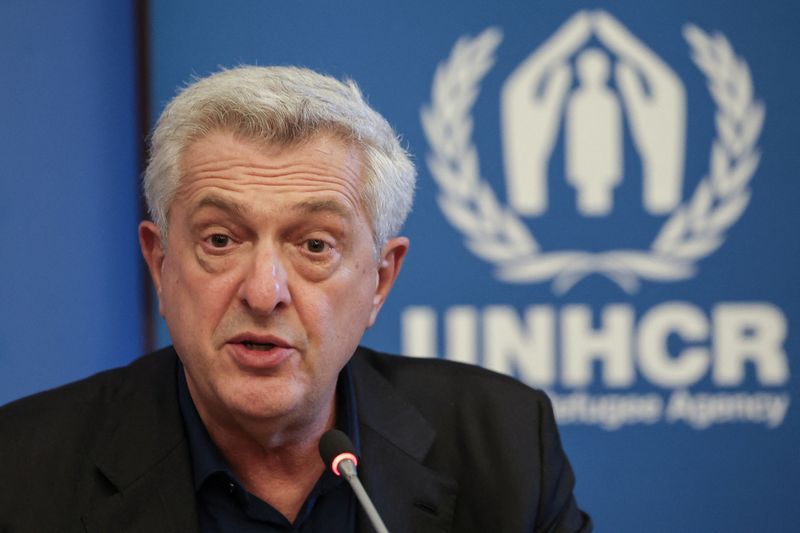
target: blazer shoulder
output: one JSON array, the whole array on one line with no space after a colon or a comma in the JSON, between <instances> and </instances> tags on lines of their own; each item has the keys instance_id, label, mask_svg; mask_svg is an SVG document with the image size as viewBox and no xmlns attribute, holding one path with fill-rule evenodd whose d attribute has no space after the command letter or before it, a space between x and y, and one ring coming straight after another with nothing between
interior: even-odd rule
<instances>
[{"instance_id":1,"label":"blazer shoulder","mask_svg":"<svg viewBox=\"0 0 800 533\"><path fill-rule=\"evenodd\" d=\"M174 380L174 373L166 369L176 364L168 351L162 351L139 358L127 366L104 371L87 378L16 400L0 408L0 435L13 435L14 439L0 439L0 457L26 456L37 453L43 453L53 458L82 450L86 452L100 439L100 435L110 421L115 419L114 410L121 398L135 394L142 389L155 391L164 387L156 384L157 380Z\"/></svg>"},{"instance_id":2,"label":"blazer shoulder","mask_svg":"<svg viewBox=\"0 0 800 533\"><path fill-rule=\"evenodd\" d=\"M495 396L510 402L543 402L549 406L549 400L543 391L531 387L510 376L470 364L436 358L421 358L383 353L361 347L355 357L374 369L384 378L397 388L421 392L426 391L432 394L457 398L468 395L473 397L477 395L483 398Z\"/></svg>"},{"instance_id":3,"label":"blazer shoulder","mask_svg":"<svg viewBox=\"0 0 800 533\"><path fill-rule=\"evenodd\" d=\"M140 358L125 367L103 371L88 378L18 400L0 409L0 472L15 490L0 496L0 529L56 531L56 525L77 524L83 516L120 490L128 490L141 474L181 443L182 433L175 396L177 360L173 350L164 350Z\"/></svg>"},{"instance_id":4,"label":"blazer shoulder","mask_svg":"<svg viewBox=\"0 0 800 533\"><path fill-rule=\"evenodd\" d=\"M6 423L28 421L38 424L45 422L48 417L61 418L68 414L80 414L81 409L93 404L102 405L111 404L121 394L125 394L127 390L137 387L135 383L163 372L164 367L170 364L170 350L166 349L138 358L127 366L115 368L99 372L89 377L18 399L0 407L0 428Z\"/></svg>"}]
</instances>

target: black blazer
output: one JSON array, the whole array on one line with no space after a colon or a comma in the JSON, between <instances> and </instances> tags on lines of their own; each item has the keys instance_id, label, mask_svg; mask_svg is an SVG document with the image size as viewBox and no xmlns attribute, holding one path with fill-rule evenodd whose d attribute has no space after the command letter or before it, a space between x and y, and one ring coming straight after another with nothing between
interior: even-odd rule
<instances>
[{"instance_id":1,"label":"black blazer","mask_svg":"<svg viewBox=\"0 0 800 533\"><path fill-rule=\"evenodd\" d=\"M577 507L572 494L574 477L560 444L550 405L545 395L504 376L475 367L443 361L391 356L360 348L351 360L362 441L360 477L391 532L591 532L591 521ZM176 381L177 359L173 348L168 348L139 359L127 367L104 372L87 379L11 403L0 410L0 530L4 532L137 532L148 533L197 531L191 464L177 399ZM372 531L361 516L360 531Z\"/></svg>"}]
</instances>

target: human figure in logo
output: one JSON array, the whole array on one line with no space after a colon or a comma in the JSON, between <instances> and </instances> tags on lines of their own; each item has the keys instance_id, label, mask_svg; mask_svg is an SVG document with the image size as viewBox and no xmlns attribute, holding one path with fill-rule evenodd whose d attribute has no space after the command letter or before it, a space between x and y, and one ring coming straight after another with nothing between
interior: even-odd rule
<instances>
[{"instance_id":1,"label":"human figure in logo","mask_svg":"<svg viewBox=\"0 0 800 533\"><path fill-rule=\"evenodd\" d=\"M565 130L566 177L568 182L576 188L578 209L583 214L589 216L607 215L613 207L613 188L622 181L622 131L620 105L615 95L607 86L609 71L608 57L597 48L584 50L578 57L576 66L580 85L572 94L567 104Z\"/></svg>"}]
</instances>

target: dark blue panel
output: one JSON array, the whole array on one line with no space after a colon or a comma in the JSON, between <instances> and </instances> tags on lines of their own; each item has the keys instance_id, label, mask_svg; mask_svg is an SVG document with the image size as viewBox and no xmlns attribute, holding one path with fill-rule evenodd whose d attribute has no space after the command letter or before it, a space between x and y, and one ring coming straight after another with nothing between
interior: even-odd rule
<instances>
[{"instance_id":1,"label":"dark blue panel","mask_svg":"<svg viewBox=\"0 0 800 533\"><path fill-rule=\"evenodd\" d=\"M95 0L63 2L13 0L0 4L0 68L4 73L0 91L3 110L0 126L0 159L3 168L0 183L0 227L5 238L0 266L0 403L126 362L142 351L140 275L136 235L138 204L137 165L137 132L134 17L132 3Z\"/></svg>"}]
</instances>

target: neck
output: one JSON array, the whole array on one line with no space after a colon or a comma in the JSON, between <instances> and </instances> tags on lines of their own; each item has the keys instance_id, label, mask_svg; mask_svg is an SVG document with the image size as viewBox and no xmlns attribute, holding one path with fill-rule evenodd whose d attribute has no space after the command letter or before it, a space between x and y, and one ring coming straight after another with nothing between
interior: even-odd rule
<instances>
[{"instance_id":1,"label":"neck","mask_svg":"<svg viewBox=\"0 0 800 533\"><path fill-rule=\"evenodd\" d=\"M236 476L248 491L271 505L285 516L290 522L294 522L300 509L326 468L318 453L319 432L312 437L278 446L245 448L237 445L231 446L223 444L220 449Z\"/></svg>"},{"instance_id":2,"label":"neck","mask_svg":"<svg viewBox=\"0 0 800 533\"><path fill-rule=\"evenodd\" d=\"M315 410L313 418L300 421L275 420L259 421L228 419L221 424L215 423L214 418L197 405L198 412L211 438L239 480L248 491L271 505L285 516L292 523L306 499L325 469L318 451L318 445L321 435L333 427L335 422L335 393L331 393L321 409Z\"/></svg>"}]
</instances>

